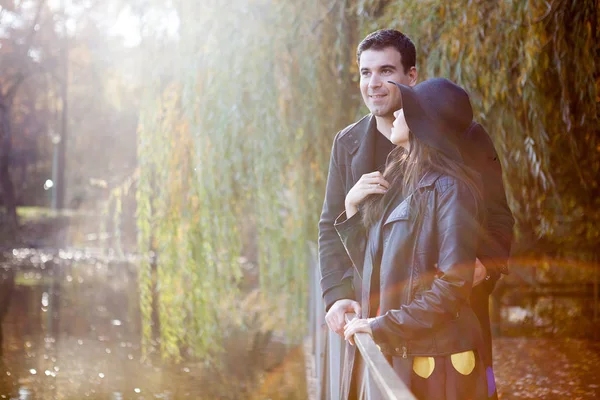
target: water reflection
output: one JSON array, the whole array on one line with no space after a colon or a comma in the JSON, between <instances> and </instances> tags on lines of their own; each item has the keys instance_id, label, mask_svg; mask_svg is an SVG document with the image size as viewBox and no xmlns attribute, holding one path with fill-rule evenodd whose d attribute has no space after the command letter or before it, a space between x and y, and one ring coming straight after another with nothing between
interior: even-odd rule
<instances>
[{"instance_id":1,"label":"water reflection","mask_svg":"<svg viewBox=\"0 0 600 400\"><path fill-rule=\"evenodd\" d=\"M19 395L18 399L21 400L28 400L30 399L31 391L28 389L24 387L20 387L22 388L19 388Z\"/></svg>"},{"instance_id":2,"label":"water reflection","mask_svg":"<svg viewBox=\"0 0 600 400\"><path fill-rule=\"evenodd\" d=\"M0 373L4 377L0 383L0 393L17 399L88 398L107 398L112 391L132 392L135 367L126 365L139 362L139 348L131 344L135 341L137 304L133 268L127 264L109 264L74 262L61 263L61 258L45 254L30 253L28 258L6 260L2 286L8 290L2 290L2 328L4 353ZM130 343L129 349L131 354L113 354L112 349L121 343ZM111 371L113 378L101 383L100 370ZM124 321L120 326L111 323L115 320Z\"/></svg>"},{"instance_id":3,"label":"water reflection","mask_svg":"<svg viewBox=\"0 0 600 400\"><path fill-rule=\"evenodd\" d=\"M219 395L218 388L231 382L236 385L235 377L220 376L217 384L213 384L204 363L200 362L174 366L168 366L141 362L139 314L135 264L113 260L100 260L84 253L62 251L57 254L46 254L24 249L0 260L0 345L1 356L0 363L0 398L13 399L143 399L274 398L305 398L303 368L301 359L294 360L277 372L289 388L284 392L275 387L257 397L248 393L244 394L228 388L227 395ZM294 367L289 372L285 372L290 365Z\"/></svg>"}]
</instances>

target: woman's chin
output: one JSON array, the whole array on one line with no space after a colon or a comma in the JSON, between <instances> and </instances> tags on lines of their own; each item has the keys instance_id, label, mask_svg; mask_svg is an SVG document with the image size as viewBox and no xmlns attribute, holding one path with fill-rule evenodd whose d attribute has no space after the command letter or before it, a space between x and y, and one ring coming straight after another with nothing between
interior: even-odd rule
<instances>
[{"instance_id":1,"label":"woman's chin","mask_svg":"<svg viewBox=\"0 0 600 400\"><path fill-rule=\"evenodd\" d=\"M406 150L409 150L409 143L405 141L396 141L392 140L391 142L395 145L401 147L402 147Z\"/></svg>"}]
</instances>

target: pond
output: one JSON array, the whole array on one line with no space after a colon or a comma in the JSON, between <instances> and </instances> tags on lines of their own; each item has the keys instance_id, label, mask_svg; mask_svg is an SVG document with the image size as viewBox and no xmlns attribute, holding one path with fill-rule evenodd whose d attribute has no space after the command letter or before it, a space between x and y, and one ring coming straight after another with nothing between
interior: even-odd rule
<instances>
[{"instance_id":1,"label":"pond","mask_svg":"<svg viewBox=\"0 0 600 400\"><path fill-rule=\"evenodd\" d=\"M306 399L304 362L300 348L286 349L281 361L264 370L256 371L251 360L241 356L229 357L219 369L201 360L191 360L178 364L162 363L156 355L151 360L143 360L140 345L140 321L135 264L112 254L74 250L44 251L17 249L3 255L0 261L0 316L2 323L0 337L3 351L0 363L0 399L181 399L243 398Z\"/></svg>"}]
</instances>

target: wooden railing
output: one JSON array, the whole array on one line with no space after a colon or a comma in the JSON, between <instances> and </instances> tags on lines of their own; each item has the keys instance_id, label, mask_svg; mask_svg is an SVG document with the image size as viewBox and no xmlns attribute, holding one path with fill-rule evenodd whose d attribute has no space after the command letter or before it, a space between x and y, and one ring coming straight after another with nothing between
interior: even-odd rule
<instances>
[{"instance_id":1,"label":"wooden railing","mask_svg":"<svg viewBox=\"0 0 600 400\"><path fill-rule=\"evenodd\" d=\"M398 376L379 349L369 334L365 333L359 333L354 335L354 340L360 354L356 356L361 358L363 363L358 363L362 369L358 374L359 399L383 399L406 400L415 400L415 398L408 388ZM346 322L348 322L357 316L352 313L346 314Z\"/></svg>"},{"instance_id":2,"label":"wooden railing","mask_svg":"<svg viewBox=\"0 0 600 400\"><path fill-rule=\"evenodd\" d=\"M320 274L316 254L316 250L314 246L311 250L309 311L310 326L309 331L309 339L306 346L309 363L309 385L309 395L312 400L340 400L341 379L344 369L344 340L338 335L329 330L324 319L325 314L320 285ZM359 399L374 400L416 400L414 396L395 372L384 356L380 351L370 335L366 334L357 334L354 339L358 350L356 357L355 364L359 369L354 376L357 380ZM354 314L346 314L346 320L354 318Z\"/></svg>"}]
</instances>

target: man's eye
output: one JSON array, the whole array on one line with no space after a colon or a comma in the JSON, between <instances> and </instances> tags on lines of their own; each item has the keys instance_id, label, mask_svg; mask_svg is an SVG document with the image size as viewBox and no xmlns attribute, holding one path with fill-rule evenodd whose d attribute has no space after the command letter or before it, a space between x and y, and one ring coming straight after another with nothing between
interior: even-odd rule
<instances>
[{"instance_id":1,"label":"man's eye","mask_svg":"<svg viewBox=\"0 0 600 400\"><path fill-rule=\"evenodd\" d=\"M383 70L382 73L384 75L390 75L392 74L392 70Z\"/></svg>"},{"instance_id":2,"label":"man's eye","mask_svg":"<svg viewBox=\"0 0 600 400\"><path fill-rule=\"evenodd\" d=\"M370 75L370 72L368 71L362 71L361 74L362 77L366 77Z\"/></svg>"}]
</instances>

